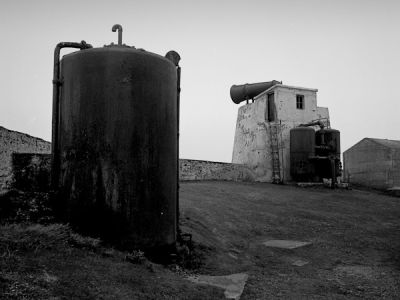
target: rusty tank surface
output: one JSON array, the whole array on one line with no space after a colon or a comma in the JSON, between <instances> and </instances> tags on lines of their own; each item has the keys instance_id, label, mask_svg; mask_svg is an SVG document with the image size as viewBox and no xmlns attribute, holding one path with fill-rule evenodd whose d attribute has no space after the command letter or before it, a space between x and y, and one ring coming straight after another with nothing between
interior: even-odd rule
<instances>
[{"instance_id":1,"label":"rusty tank surface","mask_svg":"<svg viewBox=\"0 0 400 300\"><path fill-rule=\"evenodd\" d=\"M53 187L58 191L63 215L69 222L91 233L98 233L128 246L144 249L174 247L177 238L178 206L178 143L179 109L179 55L172 50L166 57L122 44L122 27L116 24L112 31L118 31L118 44L96 48L75 46L81 50L65 55L60 62L59 69L53 73L59 77L53 81L55 88L53 103L53 146L52 179Z\"/></svg>"}]
</instances>

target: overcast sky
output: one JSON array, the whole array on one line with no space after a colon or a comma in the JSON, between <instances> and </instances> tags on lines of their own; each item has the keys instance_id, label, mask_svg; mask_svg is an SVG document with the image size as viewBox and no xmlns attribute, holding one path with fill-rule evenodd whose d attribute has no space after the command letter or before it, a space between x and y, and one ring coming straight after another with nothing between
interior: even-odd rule
<instances>
[{"instance_id":1,"label":"overcast sky","mask_svg":"<svg viewBox=\"0 0 400 300\"><path fill-rule=\"evenodd\" d=\"M47 140L51 140L52 71L54 46L61 41L86 41L97 47L117 41L117 35L110 30L116 22L123 26L123 43L163 55L172 49L181 54L182 78L181 111L181 157L188 158L230 162L238 107L229 98L230 85L274 80L282 80L284 84L318 89L318 105L329 108L332 127L341 131L343 151L365 137L400 139L400 0L334 0L227 1L210 0L195 1L185 0L154 1L115 1L0 0L0 126L34 135Z\"/></svg>"}]
</instances>

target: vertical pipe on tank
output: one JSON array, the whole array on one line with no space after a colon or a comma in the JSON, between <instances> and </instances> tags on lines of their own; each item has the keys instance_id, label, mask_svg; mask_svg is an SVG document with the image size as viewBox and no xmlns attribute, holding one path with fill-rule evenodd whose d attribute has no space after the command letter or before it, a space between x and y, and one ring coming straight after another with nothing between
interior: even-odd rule
<instances>
[{"instance_id":1,"label":"vertical pipe on tank","mask_svg":"<svg viewBox=\"0 0 400 300\"><path fill-rule=\"evenodd\" d=\"M62 48L76 48L81 50L86 49L93 48L82 39L81 43L71 42L61 42L56 45L54 52L53 75L53 81L52 79L53 87L52 112L52 136L51 151L52 155L51 160L51 186L53 189L57 189L57 175L59 171L58 142L58 137L59 107L59 93L60 87L62 83L60 79L60 52Z\"/></svg>"},{"instance_id":2,"label":"vertical pipe on tank","mask_svg":"<svg viewBox=\"0 0 400 300\"><path fill-rule=\"evenodd\" d=\"M180 85L181 77L181 67L179 66L180 56L176 51L171 50L164 56L168 59L173 62L176 67L177 71L177 156L176 158L177 162L176 179L177 183L176 202L176 229L178 236L180 235L179 222L179 187L180 189L179 182L179 173L180 169L179 158L179 149L180 127L180 95L181 89Z\"/></svg>"},{"instance_id":3,"label":"vertical pipe on tank","mask_svg":"<svg viewBox=\"0 0 400 300\"><path fill-rule=\"evenodd\" d=\"M179 211L179 191L180 187L179 182L179 173L180 169L179 158L179 149L180 129L180 95L181 87L180 89L181 72L181 68L178 64L177 69L177 120L177 170L176 174L177 178L177 182L176 203L176 226L177 234L180 234L179 223L180 212Z\"/></svg>"}]
</instances>

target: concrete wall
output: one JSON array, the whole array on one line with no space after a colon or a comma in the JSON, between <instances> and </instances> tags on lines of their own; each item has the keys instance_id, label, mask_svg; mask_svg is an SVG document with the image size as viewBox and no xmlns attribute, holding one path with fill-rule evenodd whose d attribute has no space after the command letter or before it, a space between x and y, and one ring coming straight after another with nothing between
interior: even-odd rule
<instances>
[{"instance_id":1,"label":"concrete wall","mask_svg":"<svg viewBox=\"0 0 400 300\"><path fill-rule=\"evenodd\" d=\"M260 100L253 103L239 107L233 151L232 163L247 165L255 174L258 181L267 181L272 176L269 168L270 162L269 140L266 134L266 117L265 113L267 108L265 99Z\"/></svg>"},{"instance_id":2,"label":"concrete wall","mask_svg":"<svg viewBox=\"0 0 400 300\"><path fill-rule=\"evenodd\" d=\"M16 152L19 153L51 153L51 143L35 137L22 133L10 130L0 126L0 190L6 187L11 183L12 177L12 153Z\"/></svg>"},{"instance_id":3,"label":"concrete wall","mask_svg":"<svg viewBox=\"0 0 400 300\"><path fill-rule=\"evenodd\" d=\"M400 150L386 147L368 139L364 139L343 153L344 179L347 182L375 188L384 189L395 187L400 187Z\"/></svg>"},{"instance_id":4,"label":"concrete wall","mask_svg":"<svg viewBox=\"0 0 400 300\"><path fill-rule=\"evenodd\" d=\"M275 102L275 122L279 124L278 138L281 173L281 178L285 181L290 181L290 129L302 124L321 119L329 125L329 113L327 108L318 107L316 94L317 90L279 85L275 86L256 97L254 103L250 103L239 107L233 151L232 162L234 163L247 165L257 176L256 181L272 182L271 135L271 126L274 122L268 122L268 94L273 93ZM296 94L304 95L304 109L296 109Z\"/></svg>"}]
</instances>

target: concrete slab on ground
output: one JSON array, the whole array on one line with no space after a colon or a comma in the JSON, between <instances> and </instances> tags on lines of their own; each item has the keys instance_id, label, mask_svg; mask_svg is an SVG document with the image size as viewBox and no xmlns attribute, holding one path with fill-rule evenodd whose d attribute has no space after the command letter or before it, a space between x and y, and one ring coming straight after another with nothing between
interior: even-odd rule
<instances>
[{"instance_id":1,"label":"concrete slab on ground","mask_svg":"<svg viewBox=\"0 0 400 300\"><path fill-rule=\"evenodd\" d=\"M313 244L310 242L297 241L289 240L269 240L263 243L263 244L268 247L278 248L287 249L295 249L301 247L302 247Z\"/></svg>"},{"instance_id":2,"label":"concrete slab on ground","mask_svg":"<svg viewBox=\"0 0 400 300\"><path fill-rule=\"evenodd\" d=\"M248 275L244 273L235 274L224 276L195 275L187 277L189 281L199 284L206 284L218 287L225 289L224 294L227 299L234 299L239 300L242 293L245 285L248 278Z\"/></svg>"},{"instance_id":3,"label":"concrete slab on ground","mask_svg":"<svg viewBox=\"0 0 400 300\"><path fill-rule=\"evenodd\" d=\"M293 266L297 266L300 267L308 264L309 262L304 260L298 259L299 260L295 260L292 264Z\"/></svg>"}]
</instances>

